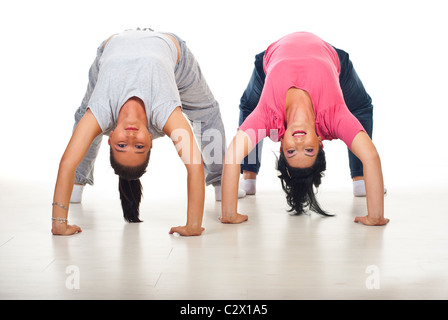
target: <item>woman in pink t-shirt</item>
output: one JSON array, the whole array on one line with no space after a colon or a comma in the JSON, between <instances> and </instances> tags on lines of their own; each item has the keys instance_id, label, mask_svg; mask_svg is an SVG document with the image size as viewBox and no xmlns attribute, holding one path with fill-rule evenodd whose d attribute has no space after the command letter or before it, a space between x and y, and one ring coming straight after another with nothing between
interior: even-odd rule
<instances>
[{"instance_id":1,"label":"woman in pink t-shirt","mask_svg":"<svg viewBox=\"0 0 448 320\"><path fill-rule=\"evenodd\" d=\"M326 214L320 207L314 195L313 185L319 187L326 164L321 140L341 139L363 164L367 198L368 215L364 217L356 217L355 221L370 225L385 225L389 220L384 218L383 205L384 190L380 160L375 147L361 124L351 113L346 106L339 82L339 76L341 69L338 56L334 48L313 34L304 32L298 32L286 36L270 45L264 56L263 66L266 78L258 105L242 124L227 151L222 180L222 214L221 221L225 223L237 223L245 221L248 216L237 214L237 199L235 191L238 187L241 160L267 135L274 141L281 141L281 146L278 167L283 188L286 193L288 204L300 215L306 206L319 213Z\"/></svg>"}]
</instances>

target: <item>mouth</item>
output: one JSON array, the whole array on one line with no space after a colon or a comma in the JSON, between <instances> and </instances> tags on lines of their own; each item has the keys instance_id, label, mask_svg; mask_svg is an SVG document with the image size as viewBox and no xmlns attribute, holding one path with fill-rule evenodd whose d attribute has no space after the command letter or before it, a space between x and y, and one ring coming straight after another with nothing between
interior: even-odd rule
<instances>
[{"instance_id":1,"label":"mouth","mask_svg":"<svg viewBox=\"0 0 448 320\"><path fill-rule=\"evenodd\" d=\"M306 135L307 133L305 131L301 130L298 130L294 132L292 136L295 137L301 137Z\"/></svg>"},{"instance_id":2,"label":"mouth","mask_svg":"<svg viewBox=\"0 0 448 320\"><path fill-rule=\"evenodd\" d=\"M138 129L134 127L130 126L124 129L127 131L138 131Z\"/></svg>"}]
</instances>

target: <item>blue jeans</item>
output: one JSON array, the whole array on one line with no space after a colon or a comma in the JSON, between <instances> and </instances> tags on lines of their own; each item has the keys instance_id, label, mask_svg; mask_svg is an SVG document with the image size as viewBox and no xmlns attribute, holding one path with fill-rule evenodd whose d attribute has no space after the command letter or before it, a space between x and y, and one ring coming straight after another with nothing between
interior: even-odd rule
<instances>
[{"instance_id":1,"label":"blue jeans","mask_svg":"<svg viewBox=\"0 0 448 320\"><path fill-rule=\"evenodd\" d=\"M334 48L338 55L340 61L341 69L339 80L346 105L350 111L360 122L370 137L372 139L373 123L373 109L372 100L366 91L353 66L352 62L350 61L348 53L340 49ZM240 111L239 122L240 126L246 118L257 106L262 92L266 76L263 69L263 59L265 52L261 52L255 56L254 69L248 85L241 98L239 107ZM254 172L258 174L261 164L262 148L263 144L261 140L248 156L243 161L241 165L241 172L246 171ZM348 151L351 177L363 176L363 167L361 162L349 149Z\"/></svg>"}]
</instances>

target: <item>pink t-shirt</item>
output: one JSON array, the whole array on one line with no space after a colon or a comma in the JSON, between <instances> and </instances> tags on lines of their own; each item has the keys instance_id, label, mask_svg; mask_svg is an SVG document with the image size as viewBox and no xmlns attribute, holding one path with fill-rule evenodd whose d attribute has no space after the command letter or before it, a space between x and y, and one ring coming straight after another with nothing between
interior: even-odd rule
<instances>
[{"instance_id":1,"label":"pink t-shirt","mask_svg":"<svg viewBox=\"0 0 448 320\"><path fill-rule=\"evenodd\" d=\"M285 106L286 94L289 88L293 87L304 90L310 95L316 118L316 132L324 140L341 139L350 148L353 140L357 133L364 130L359 121L351 114L345 103L339 81L340 65L338 56L334 48L313 34L305 32L298 32L286 36L270 45L266 51L264 58L264 67L266 78L263 90L258 104L254 111L247 117L239 129L245 131L250 137L254 145L267 136L274 141L280 141L285 132L286 121Z\"/></svg>"}]
</instances>

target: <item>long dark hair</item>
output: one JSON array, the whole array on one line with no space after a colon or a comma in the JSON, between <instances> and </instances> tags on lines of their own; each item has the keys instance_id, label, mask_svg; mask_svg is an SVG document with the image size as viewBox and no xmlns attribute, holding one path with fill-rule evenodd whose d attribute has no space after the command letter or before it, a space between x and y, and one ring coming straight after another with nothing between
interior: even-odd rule
<instances>
[{"instance_id":1,"label":"long dark hair","mask_svg":"<svg viewBox=\"0 0 448 320\"><path fill-rule=\"evenodd\" d=\"M115 159L111 148L110 153L110 161L115 173L119 176L119 189L121 204L123 211L123 217L128 222L142 222L139 217L139 208L142 196L142 186L140 180L140 178L146 171L150 156L150 151L148 151L147 157L143 164L133 167L120 165Z\"/></svg>"},{"instance_id":2,"label":"long dark hair","mask_svg":"<svg viewBox=\"0 0 448 320\"><path fill-rule=\"evenodd\" d=\"M277 168L281 182L282 188L286 194L286 198L287 202L290 207L289 212L293 212L297 215L304 213L307 206L311 210L325 216L332 216L321 208L316 198L314 188L318 188L321 183L322 178L326 169L325 151L320 147L315 163L310 168L296 168L289 166L282 150L277 161Z\"/></svg>"}]
</instances>

